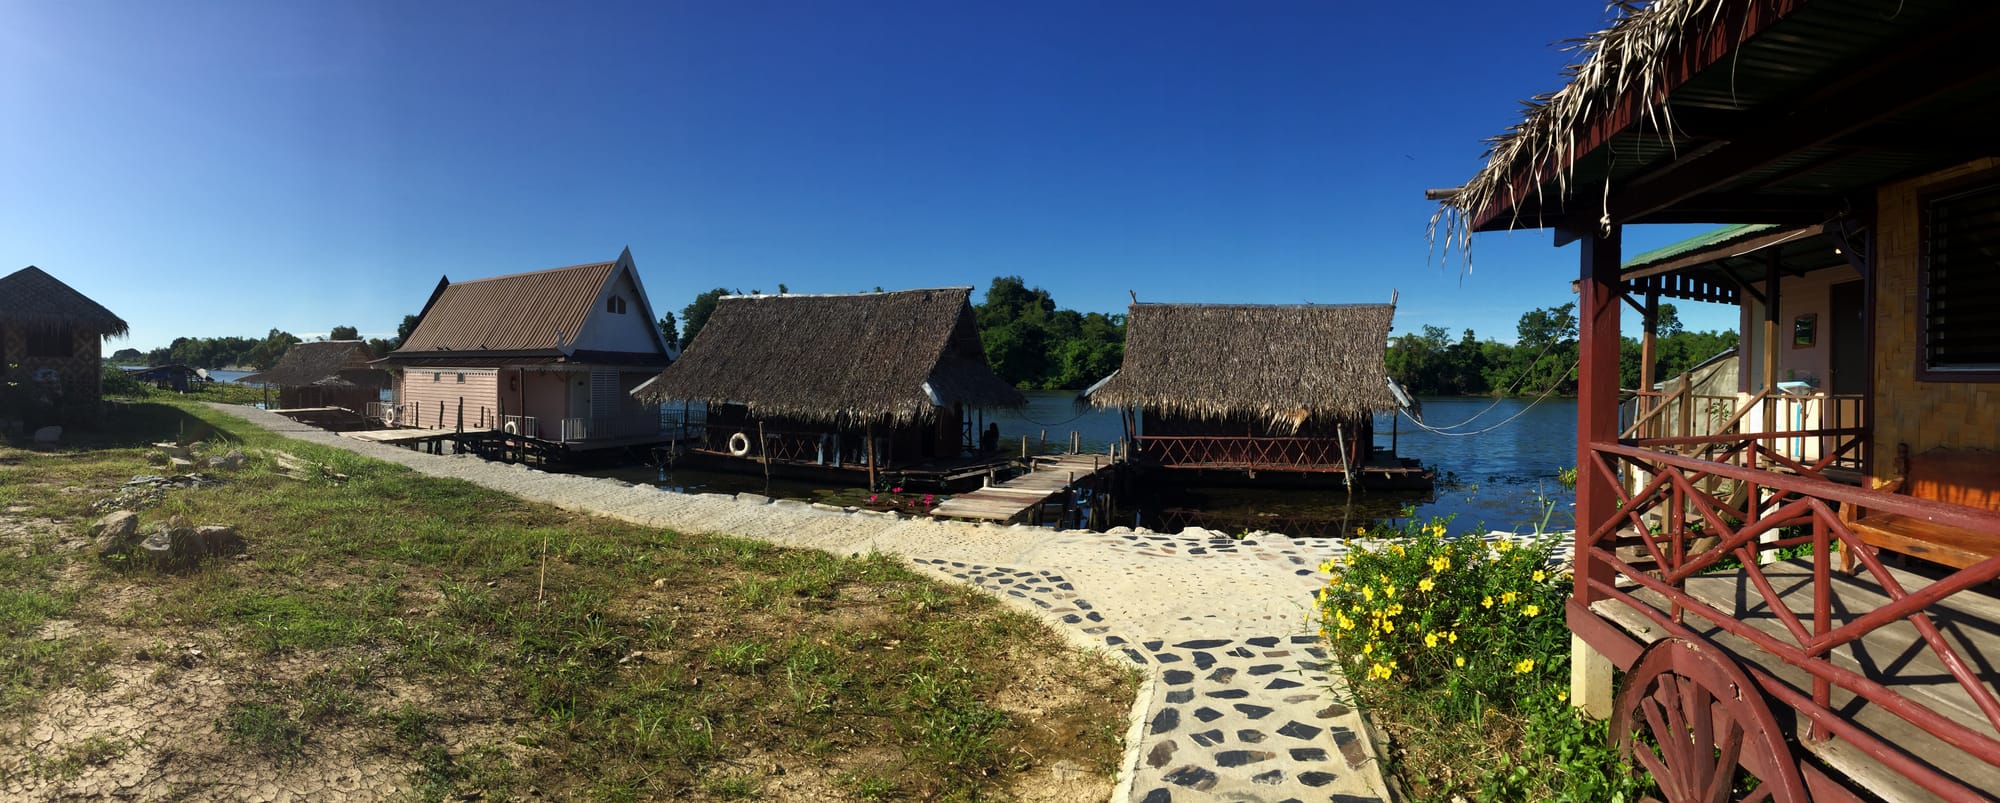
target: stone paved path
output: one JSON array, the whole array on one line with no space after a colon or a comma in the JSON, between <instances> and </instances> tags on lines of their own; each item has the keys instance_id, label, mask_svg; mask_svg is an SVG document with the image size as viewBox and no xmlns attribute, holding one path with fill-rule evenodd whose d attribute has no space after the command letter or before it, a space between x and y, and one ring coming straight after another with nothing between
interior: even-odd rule
<instances>
[{"instance_id":1,"label":"stone paved path","mask_svg":"<svg viewBox=\"0 0 2000 803\"><path fill-rule=\"evenodd\" d=\"M250 407L217 406L267 429L568 509L684 532L724 534L846 554L876 551L903 556L915 567L990 591L1011 605L1038 615L1078 646L1105 649L1140 666L1148 675L1135 710L1117 801L1369 801L1387 799L1373 746L1359 716L1342 703L1342 679L1332 671L1309 614L1312 594L1324 580L1316 566L1347 549L1345 544L1254 535L1239 540L1208 533L1169 535L1118 530L1094 533L921 520L754 496L684 495L612 480L548 473L466 457L438 456L340 437Z\"/></svg>"}]
</instances>

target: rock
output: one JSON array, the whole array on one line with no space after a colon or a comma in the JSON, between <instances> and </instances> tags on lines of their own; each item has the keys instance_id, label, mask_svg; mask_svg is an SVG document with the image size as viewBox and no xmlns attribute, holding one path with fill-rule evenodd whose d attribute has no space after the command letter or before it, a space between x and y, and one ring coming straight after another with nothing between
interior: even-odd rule
<instances>
[{"instance_id":1,"label":"rock","mask_svg":"<svg viewBox=\"0 0 2000 803\"><path fill-rule=\"evenodd\" d=\"M204 555L212 557L232 556L244 552L247 548L247 542L230 525L204 525L195 528L194 534Z\"/></svg>"},{"instance_id":2,"label":"rock","mask_svg":"<svg viewBox=\"0 0 2000 803\"><path fill-rule=\"evenodd\" d=\"M170 458L166 453L158 451L147 452L146 461L149 465L158 466L162 466L167 464Z\"/></svg>"},{"instance_id":3,"label":"rock","mask_svg":"<svg viewBox=\"0 0 2000 803\"><path fill-rule=\"evenodd\" d=\"M33 439L36 444L55 444L60 440L63 430L61 426L51 426L40 427L34 432Z\"/></svg>"},{"instance_id":4,"label":"rock","mask_svg":"<svg viewBox=\"0 0 2000 803\"><path fill-rule=\"evenodd\" d=\"M224 455L211 457L205 461L209 468L233 471L241 469L245 463L247 456L240 450L233 449Z\"/></svg>"},{"instance_id":5,"label":"rock","mask_svg":"<svg viewBox=\"0 0 2000 803\"><path fill-rule=\"evenodd\" d=\"M188 452L187 448L176 443L170 442L160 442L152 444L154 448L159 450L169 457L188 457Z\"/></svg>"},{"instance_id":6,"label":"rock","mask_svg":"<svg viewBox=\"0 0 2000 803\"><path fill-rule=\"evenodd\" d=\"M191 459L179 457L169 457L169 468L177 471L190 470L195 466Z\"/></svg>"},{"instance_id":7,"label":"rock","mask_svg":"<svg viewBox=\"0 0 2000 803\"><path fill-rule=\"evenodd\" d=\"M167 478L160 475L135 475L125 484L129 486L158 484L167 482Z\"/></svg>"},{"instance_id":8,"label":"rock","mask_svg":"<svg viewBox=\"0 0 2000 803\"><path fill-rule=\"evenodd\" d=\"M107 556L123 553L130 550L139 539L137 535L138 517L134 512L127 510L118 510L104 516L91 526L91 533L97 539L100 555Z\"/></svg>"},{"instance_id":9,"label":"rock","mask_svg":"<svg viewBox=\"0 0 2000 803\"><path fill-rule=\"evenodd\" d=\"M764 505L769 504L773 501L771 497L763 495L750 493L738 493L735 497L736 501L743 504L756 505Z\"/></svg>"},{"instance_id":10,"label":"rock","mask_svg":"<svg viewBox=\"0 0 2000 803\"><path fill-rule=\"evenodd\" d=\"M162 526L140 542L140 552L162 569L177 570L191 568L204 557L222 557L242 553L247 547L246 542L235 532L234 528L226 525L206 525L194 528Z\"/></svg>"}]
</instances>

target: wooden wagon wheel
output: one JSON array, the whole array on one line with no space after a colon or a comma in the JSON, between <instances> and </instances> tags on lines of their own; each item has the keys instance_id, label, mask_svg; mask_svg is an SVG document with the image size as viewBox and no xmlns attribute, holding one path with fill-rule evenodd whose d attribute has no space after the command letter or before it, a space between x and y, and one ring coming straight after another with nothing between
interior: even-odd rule
<instances>
[{"instance_id":1,"label":"wooden wagon wheel","mask_svg":"<svg viewBox=\"0 0 2000 803\"><path fill-rule=\"evenodd\" d=\"M1667 803L1721 803L1725 801L1801 803L1807 799L1796 758L1758 689L1741 668L1710 645L1670 638L1650 646L1629 674L1612 723L1623 756L1652 775Z\"/></svg>"}]
</instances>

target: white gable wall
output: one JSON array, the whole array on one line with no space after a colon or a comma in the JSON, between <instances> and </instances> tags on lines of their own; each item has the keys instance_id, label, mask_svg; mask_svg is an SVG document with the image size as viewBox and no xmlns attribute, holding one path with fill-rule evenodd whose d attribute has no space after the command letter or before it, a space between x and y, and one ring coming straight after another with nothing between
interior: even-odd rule
<instances>
[{"instance_id":1,"label":"white gable wall","mask_svg":"<svg viewBox=\"0 0 2000 803\"><path fill-rule=\"evenodd\" d=\"M646 304L629 271L620 270L614 278L606 294L597 300L590 317L585 323L574 349L583 350L660 354L656 321L648 319ZM618 297L624 300L624 314L607 311L607 298Z\"/></svg>"}]
</instances>

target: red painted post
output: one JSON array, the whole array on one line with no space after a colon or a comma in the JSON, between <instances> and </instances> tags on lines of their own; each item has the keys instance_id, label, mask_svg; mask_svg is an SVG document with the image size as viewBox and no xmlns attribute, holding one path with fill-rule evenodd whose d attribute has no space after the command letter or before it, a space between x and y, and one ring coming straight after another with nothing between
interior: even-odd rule
<instances>
[{"instance_id":1,"label":"red painted post","mask_svg":"<svg viewBox=\"0 0 2000 803\"><path fill-rule=\"evenodd\" d=\"M1607 233L1593 228L1580 238L1579 327L1579 361L1575 562L1572 607L1586 607L1602 595L1590 587L1593 582L1609 587L1615 574L1608 564L1590 557L1590 535L1598 526L1618 515L1613 482L1597 469L1593 444L1614 443L1618 436L1618 402L1621 229L1613 225ZM1571 702L1587 716L1607 719L1612 714L1612 663L1607 656L1572 633Z\"/></svg>"},{"instance_id":2,"label":"red painted post","mask_svg":"<svg viewBox=\"0 0 2000 803\"><path fill-rule=\"evenodd\" d=\"M1617 513L1612 483L1594 468L1592 444L1616 442L1618 413L1620 279L1620 229L1613 227L1608 236L1587 236L1580 241L1578 426L1576 515L1578 531L1574 598L1587 606L1601 595L1588 587L1588 578L1609 584L1613 576L1610 566L1587 558L1585 535Z\"/></svg>"}]
</instances>

